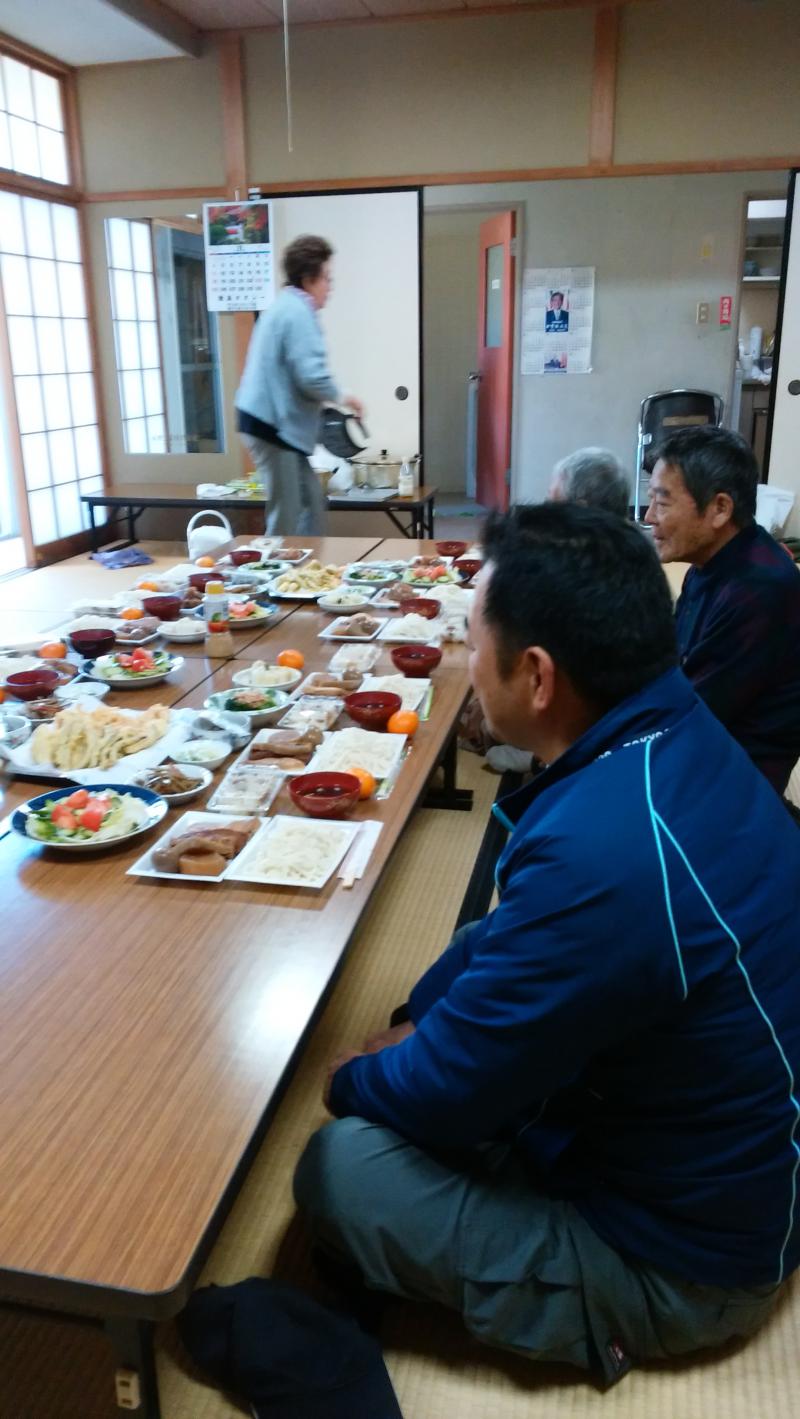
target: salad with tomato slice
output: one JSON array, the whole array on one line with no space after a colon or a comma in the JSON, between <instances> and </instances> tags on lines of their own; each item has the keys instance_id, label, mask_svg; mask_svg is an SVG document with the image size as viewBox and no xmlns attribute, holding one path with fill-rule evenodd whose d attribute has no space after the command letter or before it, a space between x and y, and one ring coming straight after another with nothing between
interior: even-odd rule
<instances>
[{"instance_id":1,"label":"salad with tomato slice","mask_svg":"<svg viewBox=\"0 0 800 1419\"><path fill-rule=\"evenodd\" d=\"M447 584L460 583L461 577L445 565L431 567L411 567L402 576L402 581L413 586L428 586L433 587L439 584Z\"/></svg>"},{"instance_id":2,"label":"salad with tomato slice","mask_svg":"<svg viewBox=\"0 0 800 1419\"><path fill-rule=\"evenodd\" d=\"M126 678L135 679L143 679L168 672L172 664L172 656L164 650L150 651L141 646L137 646L130 652L116 652L99 658L95 665L95 672L105 678L112 679Z\"/></svg>"},{"instance_id":3,"label":"salad with tomato slice","mask_svg":"<svg viewBox=\"0 0 800 1419\"><path fill-rule=\"evenodd\" d=\"M263 619L265 615L264 609L251 599L243 602L230 601L229 606L229 621L235 623L251 619Z\"/></svg>"},{"instance_id":4,"label":"salad with tomato slice","mask_svg":"<svg viewBox=\"0 0 800 1419\"><path fill-rule=\"evenodd\" d=\"M120 794L111 789L95 792L79 789L69 795L54 800L48 799L41 808L27 813L26 830L28 835L42 842L74 842L103 841L128 835L144 825L148 817L147 806L141 799L131 794Z\"/></svg>"}]
</instances>

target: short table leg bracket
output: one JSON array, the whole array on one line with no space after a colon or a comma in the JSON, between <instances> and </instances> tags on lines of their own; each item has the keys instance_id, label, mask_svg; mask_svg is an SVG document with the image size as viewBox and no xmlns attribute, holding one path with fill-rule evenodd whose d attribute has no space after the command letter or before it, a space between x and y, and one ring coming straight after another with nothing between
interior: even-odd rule
<instances>
[{"instance_id":1,"label":"short table leg bracket","mask_svg":"<svg viewBox=\"0 0 800 1419\"><path fill-rule=\"evenodd\" d=\"M117 1406L120 1410L136 1414L139 1419L161 1419L154 1349L154 1327L152 1322L116 1317L104 1321L104 1328L115 1349L117 1358L116 1383Z\"/></svg>"},{"instance_id":2,"label":"short table leg bracket","mask_svg":"<svg viewBox=\"0 0 800 1419\"><path fill-rule=\"evenodd\" d=\"M443 771L444 782L441 788L429 788L422 803L424 807L466 811L471 811L473 804L473 790L461 789L457 787L457 736L455 731L448 742L439 765Z\"/></svg>"}]
</instances>

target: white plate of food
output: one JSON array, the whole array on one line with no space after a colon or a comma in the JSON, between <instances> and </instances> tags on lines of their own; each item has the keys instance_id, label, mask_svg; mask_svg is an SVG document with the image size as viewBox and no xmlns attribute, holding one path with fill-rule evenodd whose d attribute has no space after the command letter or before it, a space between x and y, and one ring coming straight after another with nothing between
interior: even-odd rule
<instances>
[{"instance_id":1,"label":"white plate of food","mask_svg":"<svg viewBox=\"0 0 800 1419\"><path fill-rule=\"evenodd\" d=\"M204 708L238 715L253 728L259 728L273 722L283 714L290 701L290 695L284 690L267 687L263 688L249 688L233 685L229 689L212 693L204 702Z\"/></svg>"},{"instance_id":2,"label":"white plate of food","mask_svg":"<svg viewBox=\"0 0 800 1419\"><path fill-rule=\"evenodd\" d=\"M380 733L359 728L348 728L327 734L308 765L308 772L326 771L345 772L354 767L366 769L379 781L388 777L398 765L404 752L407 735Z\"/></svg>"},{"instance_id":3,"label":"white plate of food","mask_svg":"<svg viewBox=\"0 0 800 1419\"><path fill-rule=\"evenodd\" d=\"M332 657L329 663L329 671L339 674L351 669L365 673L372 669L380 658L381 650L378 645L355 642L349 645L342 645Z\"/></svg>"},{"instance_id":4,"label":"white plate of food","mask_svg":"<svg viewBox=\"0 0 800 1419\"><path fill-rule=\"evenodd\" d=\"M287 562L293 566L297 566L306 560L311 555L313 548L300 548L291 546L275 545L275 539L272 539L271 544L266 547L270 557ZM270 539L264 539L269 544ZM258 545L257 541L252 545Z\"/></svg>"},{"instance_id":5,"label":"white plate of food","mask_svg":"<svg viewBox=\"0 0 800 1419\"><path fill-rule=\"evenodd\" d=\"M402 602L409 602L423 595L423 594L400 580L395 582L390 586L382 588L375 596L372 607L398 611Z\"/></svg>"},{"instance_id":6,"label":"white plate of food","mask_svg":"<svg viewBox=\"0 0 800 1419\"><path fill-rule=\"evenodd\" d=\"M302 677L302 671L286 666L270 664L260 660L256 660L246 669L235 672L232 676L232 684L247 688L278 688L289 691L297 686Z\"/></svg>"},{"instance_id":7,"label":"white plate of food","mask_svg":"<svg viewBox=\"0 0 800 1419\"><path fill-rule=\"evenodd\" d=\"M181 616L177 621L163 622L158 625L158 632L167 640L177 643L198 643L204 641L206 634L206 623L195 615L189 616Z\"/></svg>"},{"instance_id":8,"label":"white plate of food","mask_svg":"<svg viewBox=\"0 0 800 1419\"><path fill-rule=\"evenodd\" d=\"M228 771L208 801L208 809L216 813L237 814L252 816L265 816L286 781L286 773L272 765L238 761Z\"/></svg>"},{"instance_id":9,"label":"white plate of food","mask_svg":"<svg viewBox=\"0 0 800 1419\"><path fill-rule=\"evenodd\" d=\"M189 740L173 753L172 757L180 764L201 767L212 771L221 765L233 751L233 744L223 737L211 738L198 738Z\"/></svg>"},{"instance_id":10,"label":"white plate of food","mask_svg":"<svg viewBox=\"0 0 800 1419\"><path fill-rule=\"evenodd\" d=\"M237 760L238 764L262 765L275 767L285 776L306 772L310 760L325 736L321 730L312 727L298 730L282 729L266 729L258 731Z\"/></svg>"},{"instance_id":11,"label":"white plate of food","mask_svg":"<svg viewBox=\"0 0 800 1419\"><path fill-rule=\"evenodd\" d=\"M362 612L358 612L350 616L339 616L324 630L319 633L319 639L341 641L370 641L376 639L388 622L386 617L375 617Z\"/></svg>"},{"instance_id":12,"label":"white plate of food","mask_svg":"<svg viewBox=\"0 0 800 1419\"><path fill-rule=\"evenodd\" d=\"M294 567L269 582L269 594L283 599L316 601L319 596L336 588L341 584L341 569L333 564L324 565L314 558L306 567Z\"/></svg>"},{"instance_id":13,"label":"white plate of food","mask_svg":"<svg viewBox=\"0 0 800 1419\"><path fill-rule=\"evenodd\" d=\"M338 673L331 671L321 671L313 672L297 687L296 696L309 696L325 698L341 698L360 689L364 674L355 668Z\"/></svg>"},{"instance_id":14,"label":"white plate of food","mask_svg":"<svg viewBox=\"0 0 800 1419\"><path fill-rule=\"evenodd\" d=\"M212 812L191 811L186 813L140 858L128 870L127 875L183 881L199 881L219 883L227 878L236 858L262 827L259 818L217 814Z\"/></svg>"},{"instance_id":15,"label":"white plate of food","mask_svg":"<svg viewBox=\"0 0 800 1419\"><path fill-rule=\"evenodd\" d=\"M158 638L160 626L156 617L143 617L138 620L130 621L120 621L115 632L117 643L123 646L129 645L133 646L149 644Z\"/></svg>"},{"instance_id":16,"label":"white plate of food","mask_svg":"<svg viewBox=\"0 0 800 1419\"><path fill-rule=\"evenodd\" d=\"M285 815L275 815L244 850L228 871L228 880L266 885L319 890L325 885L346 854L360 828L360 824L337 821L312 820Z\"/></svg>"},{"instance_id":17,"label":"white plate of food","mask_svg":"<svg viewBox=\"0 0 800 1419\"><path fill-rule=\"evenodd\" d=\"M264 623L271 619L275 613L276 608L272 605L261 605L252 599L246 598L241 600L230 600L229 605L229 626L232 631L236 631Z\"/></svg>"},{"instance_id":18,"label":"white plate of food","mask_svg":"<svg viewBox=\"0 0 800 1419\"><path fill-rule=\"evenodd\" d=\"M303 696L295 699L279 722L281 728L302 730L314 727L320 730L327 730L336 722L344 707L344 700L334 697L313 697Z\"/></svg>"},{"instance_id":19,"label":"white plate of food","mask_svg":"<svg viewBox=\"0 0 800 1419\"><path fill-rule=\"evenodd\" d=\"M410 612L385 624L379 635L380 640L401 644L406 643L440 645L441 633L437 628L437 623L416 613Z\"/></svg>"},{"instance_id":20,"label":"white plate of food","mask_svg":"<svg viewBox=\"0 0 800 1419\"><path fill-rule=\"evenodd\" d=\"M93 851L133 839L154 827L166 815L168 804L158 793L135 785L100 784L76 789L71 788L52 789L23 804L12 816L12 828L23 836L41 845L65 851Z\"/></svg>"},{"instance_id":21,"label":"white plate of food","mask_svg":"<svg viewBox=\"0 0 800 1419\"><path fill-rule=\"evenodd\" d=\"M184 663L183 658L163 650L150 651L138 646L129 651L119 651L97 657L90 672L92 678L117 690L124 689L147 688L164 681L170 674L180 671Z\"/></svg>"},{"instance_id":22,"label":"white plate of food","mask_svg":"<svg viewBox=\"0 0 800 1419\"><path fill-rule=\"evenodd\" d=\"M401 580L405 583L416 588L423 588L431 589L443 585L460 585L462 581L460 574L446 565L418 565L409 567L403 574ZM441 563L444 559L436 559Z\"/></svg>"},{"instance_id":23,"label":"white plate of food","mask_svg":"<svg viewBox=\"0 0 800 1419\"><path fill-rule=\"evenodd\" d=\"M319 596L317 604L322 610L336 614L344 612L351 614L355 611L370 607L374 591L349 585L345 585Z\"/></svg>"},{"instance_id":24,"label":"white plate of food","mask_svg":"<svg viewBox=\"0 0 800 1419\"><path fill-rule=\"evenodd\" d=\"M347 567L344 573L344 581L350 584L375 589L386 587L398 580L398 573L386 566L376 563L357 563Z\"/></svg>"},{"instance_id":25,"label":"white plate of food","mask_svg":"<svg viewBox=\"0 0 800 1419\"><path fill-rule=\"evenodd\" d=\"M411 710L416 711L424 704L431 687L431 680L427 678L411 678L398 673L385 676L367 675L360 688L364 691L377 691L398 694L401 699L403 711Z\"/></svg>"},{"instance_id":26,"label":"white plate of food","mask_svg":"<svg viewBox=\"0 0 800 1419\"><path fill-rule=\"evenodd\" d=\"M156 705L142 711L111 708L86 699L64 706L51 722L39 724L27 741L6 754L13 769L27 777L56 777L77 783L106 784L132 783L141 771L179 752L189 733L188 725L164 705Z\"/></svg>"},{"instance_id":27,"label":"white plate of food","mask_svg":"<svg viewBox=\"0 0 800 1419\"><path fill-rule=\"evenodd\" d=\"M160 795L172 806L185 803L196 797L208 787L213 778L212 772L207 768L167 762L143 771L135 780L136 784Z\"/></svg>"}]
</instances>

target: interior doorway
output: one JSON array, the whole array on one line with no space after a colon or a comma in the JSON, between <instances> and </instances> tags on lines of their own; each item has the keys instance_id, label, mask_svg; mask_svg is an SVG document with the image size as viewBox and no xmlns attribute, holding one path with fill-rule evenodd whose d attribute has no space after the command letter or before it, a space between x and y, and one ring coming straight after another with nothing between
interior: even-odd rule
<instances>
[{"instance_id":1,"label":"interior doorway","mask_svg":"<svg viewBox=\"0 0 800 1419\"><path fill-rule=\"evenodd\" d=\"M437 485L437 508L443 516L480 516L490 504L503 506L505 489L497 487L510 473L510 439L506 440L509 467L488 481L477 477L478 446L486 447L485 439L479 439L481 383L473 378L482 368L480 333L495 327L500 315L487 307L481 316L488 295L510 301L506 335L513 342L516 280L511 268L489 272L482 249L482 229L499 214L497 205L425 210L423 241L424 446L427 482ZM509 424L513 383L510 360L507 394Z\"/></svg>"}]
</instances>

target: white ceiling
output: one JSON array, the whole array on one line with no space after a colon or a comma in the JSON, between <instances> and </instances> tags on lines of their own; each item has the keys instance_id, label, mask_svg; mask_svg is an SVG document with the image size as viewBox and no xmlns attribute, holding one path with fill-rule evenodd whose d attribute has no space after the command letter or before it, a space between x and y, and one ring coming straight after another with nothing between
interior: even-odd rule
<instances>
[{"instance_id":1,"label":"white ceiling","mask_svg":"<svg viewBox=\"0 0 800 1419\"><path fill-rule=\"evenodd\" d=\"M175 57L187 53L180 33L190 29L177 15L154 2L119 6L106 0L0 0L0 31L71 65L80 65ZM168 33L159 33L152 25L160 11L168 22L162 27ZM169 31L174 27L175 34L170 38Z\"/></svg>"},{"instance_id":2,"label":"white ceiling","mask_svg":"<svg viewBox=\"0 0 800 1419\"><path fill-rule=\"evenodd\" d=\"M276 26L282 22L282 0L0 0L0 31L73 66L169 58L202 51L203 33L218 30ZM373 19L430 12L455 11L518 3L533 9L538 0L287 0L290 23L304 24L322 21ZM554 0L541 0L551 6Z\"/></svg>"}]
</instances>

